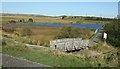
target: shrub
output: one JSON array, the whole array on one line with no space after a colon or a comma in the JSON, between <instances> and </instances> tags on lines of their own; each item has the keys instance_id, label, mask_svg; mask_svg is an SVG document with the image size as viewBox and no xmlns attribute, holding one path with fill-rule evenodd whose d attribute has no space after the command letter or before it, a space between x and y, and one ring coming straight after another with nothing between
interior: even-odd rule
<instances>
[{"instance_id":1,"label":"shrub","mask_svg":"<svg viewBox=\"0 0 120 69\"><path fill-rule=\"evenodd\" d=\"M80 28L73 28L71 32L71 36L69 37L76 38L81 36L79 35L80 33L80 30L79 32Z\"/></svg>"},{"instance_id":2,"label":"shrub","mask_svg":"<svg viewBox=\"0 0 120 69\"><path fill-rule=\"evenodd\" d=\"M32 42L33 45L37 45L38 41L34 40Z\"/></svg>"},{"instance_id":3,"label":"shrub","mask_svg":"<svg viewBox=\"0 0 120 69\"><path fill-rule=\"evenodd\" d=\"M111 54L106 54L104 57L104 59L107 61L105 62L109 62L112 61L114 56Z\"/></svg>"},{"instance_id":4,"label":"shrub","mask_svg":"<svg viewBox=\"0 0 120 69\"><path fill-rule=\"evenodd\" d=\"M45 48L46 47L49 47L50 46L49 43L44 43Z\"/></svg>"},{"instance_id":5,"label":"shrub","mask_svg":"<svg viewBox=\"0 0 120 69\"><path fill-rule=\"evenodd\" d=\"M73 28L69 26L65 26L61 28L60 31L55 38L61 39L62 38L75 38L79 37L79 28Z\"/></svg>"},{"instance_id":6,"label":"shrub","mask_svg":"<svg viewBox=\"0 0 120 69\"><path fill-rule=\"evenodd\" d=\"M44 42L42 40L40 43L40 46L43 46L44 44Z\"/></svg>"},{"instance_id":7,"label":"shrub","mask_svg":"<svg viewBox=\"0 0 120 69\"><path fill-rule=\"evenodd\" d=\"M28 44L32 44L32 41L30 40L26 43Z\"/></svg>"},{"instance_id":8,"label":"shrub","mask_svg":"<svg viewBox=\"0 0 120 69\"><path fill-rule=\"evenodd\" d=\"M57 34L57 38L70 38L72 29L71 27L62 27L58 35Z\"/></svg>"},{"instance_id":9,"label":"shrub","mask_svg":"<svg viewBox=\"0 0 120 69\"><path fill-rule=\"evenodd\" d=\"M50 46L48 41L41 41L40 44L40 46L44 46L49 47Z\"/></svg>"},{"instance_id":10,"label":"shrub","mask_svg":"<svg viewBox=\"0 0 120 69\"><path fill-rule=\"evenodd\" d=\"M66 17L65 15L61 17L61 19L65 19L67 16Z\"/></svg>"},{"instance_id":11,"label":"shrub","mask_svg":"<svg viewBox=\"0 0 120 69\"><path fill-rule=\"evenodd\" d=\"M3 34L3 37L9 38L13 38L7 35Z\"/></svg>"},{"instance_id":12,"label":"shrub","mask_svg":"<svg viewBox=\"0 0 120 69\"><path fill-rule=\"evenodd\" d=\"M80 38L78 37L84 38L82 37L87 38L91 36L90 32L91 31L87 29L73 28L69 26L64 26L64 28L63 26L55 37L55 39L68 38Z\"/></svg>"},{"instance_id":13,"label":"shrub","mask_svg":"<svg viewBox=\"0 0 120 69\"><path fill-rule=\"evenodd\" d=\"M15 28L13 27L3 27L2 30L9 33L13 33L15 30Z\"/></svg>"},{"instance_id":14,"label":"shrub","mask_svg":"<svg viewBox=\"0 0 120 69\"><path fill-rule=\"evenodd\" d=\"M120 43L120 34L119 36L120 32L120 20L116 19L114 19L110 24L106 24L104 30L108 35L107 42L111 44L116 47L119 47Z\"/></svg>"},{"instance_id":15,"label":"shrub","mask_svg":"<svg viewBox=\"0 0 120 69\"><path fill-rule=\"evenodd\" d=\"M2 46L5 46L6 44L6 42L3 38L2 42Z\"/></svg>"},{"instance_id":16,"label":"shrub","mask_svg":"<svg viewBox=\"0 0 120 69\"><path fill-rule=\"evenodd\" d=\"M8 23L16 23L16 21L14 20L10 20L12 21L8 21Z\"/></svg>"},{"instance_id":17,"label":"shrub","mask_svg":"<svg viewBox=\"0 0 120 69\"><path fill-rule=\"evenodd\" d=\"M50 45L49 41L47 41L43 44L45 45L43 46L50 47Z\"/></svg>"},{"instance_id":18,"label":"shrub","mask_svg":"<svg viewBox=\"0 0 120 69\"><path fill-rule=\"evenodd\" d=\"M17 22L25 22L25 20L24 19L21 19Z\"/></svg>"},{"instance_id":19,"label":"shrub","mask_svg":"<svg viewBox=\"0 0 120 69\"><path fill-rule=\"evenodd\" d=\"M29 17L28 22L33 22L33 20L34 19L30 18Z\"/></svg>"}]
</instances>

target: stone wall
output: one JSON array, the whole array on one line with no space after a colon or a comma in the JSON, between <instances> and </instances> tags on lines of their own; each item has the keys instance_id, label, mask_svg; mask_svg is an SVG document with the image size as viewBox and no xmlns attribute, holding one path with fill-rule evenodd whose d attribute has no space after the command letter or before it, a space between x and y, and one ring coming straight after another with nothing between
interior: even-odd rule
<instances>
[{"instance_id":1,"label":"stone wall","mask_svg":"<svg viewBox=\"0 0 120 69\"><path fill-rule=\"evenodd\" d=\"M50 46L51 48L60 50L65 51L71 51L76 50L87 47L89 43L89 40L83 40L80 38L65 38L67 39L62 39L54 40L50 41Z\"/></svg>"}]
</instances>

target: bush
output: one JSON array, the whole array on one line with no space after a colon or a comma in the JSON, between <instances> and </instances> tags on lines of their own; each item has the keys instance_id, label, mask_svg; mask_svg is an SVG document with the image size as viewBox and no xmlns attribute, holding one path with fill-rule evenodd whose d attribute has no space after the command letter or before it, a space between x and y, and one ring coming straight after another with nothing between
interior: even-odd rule
<instances>
[{"instance_id":1,"label":"bush","mask_svg":"<svg viewBox=\"0 0 120 69\"><path fill-rule=\"evenodd\" d=\"M120 20L116 19L114 19L110 24L106 24L104 30L108 35L107 42L111 44L116 47L119 47L120 43Z\"/></svg>"},{"instance_id":2,"label":"bush","mask_svg":"<svg viewBox=\"0 0 120 69\"><path fill-rule=\"evenodd\" d=\"M45 48L46 47L49 47L50 46L49 43L44 43Z\"/></svg>"},{"instance_id":3,"label":"bush","mask_svg":"<svg viewBox=\"0 0 120 69\"><path fill-rule=\"evenodd\" d=\"M2 30L9 33L14 33L15 29L14 27L3 27Z\"/></svg>"},{"instance_id":4,"label":"bush","mask_svg":"<svg viewBox=\"0 0 120 69\"><path fill-rule=\"evenodd\" d=\"M62 38L75 38L79 37L79 28L73 28L69 26L65 26L61 28L60 31L55 38L61 39Z\"/></svg>"},{"instance_id":5,"label":"bush","mask_svg":"<svg viewBox=\"0 0 120 69\"><path fill-rule=\"evenodd\" d=\"M71 35L71 36L69 37L74 38L80 37L80 30L79 32L80 28L72 28Z\"/></svg>"},{"instance_id":6,"label":"bush","mask_svg":"<svg viewBox=\"0 0 120 69\"><path fill-rule=\"evenodd\" d=\"M41 41L40 44L40 46L44 46L49 47L50 46L48 41Z\"/></svg>"},{"instance_id":7,"label":"bush","mask_svg":"<svg viewBox=\"0 0 120 69\"><path fill-rule=\"evenodd\" d=\"M2 42L2 46L5 46L6 44L6 42L3 38Z\"/></svg>"},{"instance_id":8,"label":"bush","mask_svg":"<svg viewBox=\"0 0 120 69\"><path fill-rule=\"evenodd\" d=\"M10 20L12 21L8 21L8 23L16 23L16 21L14 20Z\"/></svg>"},{"instance_id":9,"label":"bush","mask_svg":"<svg viewBox=\"0 0 120 69\"><path fill-rule=\"evenodd\" d=\"M28 22L33 22L33 20L34 19L30 18L29 17Z\"/></svg>"},{"instance_id":10,"label":"bush","mask_svg":"<svg viewBox=\"0 0 120 69\"><path fill-rule=\"evenodd\" d=\"M13 37L3 34L3 37L10 38L11 38Z\"/></svg>"},{"instance_id":11,"label":"bush","mask_svg":"<svg viewBox=\"0 0 120 69\"><path fill-rule=\"evenodd\" d=\"M80 38L85 38L85 39L90 37L91 35L90 30L86 29L77 28L73 28L69 26L65 26L61 28L59 32L55 37L55 39L68 38L77 38L82 37Z\"/></svg>"},{"instance_id":12,"label":"bush","mask_svg":"<svg viewBox=\"0 0 120 69\"><path fill-rule=\"evenodd\" d=\"M68 16L62 16L61 19L64 19Z\"/></svg>"},{"instance_id":13,"label":"bush","mask_svg":"<svg viewBox=\"0 0 120 69\"><path fill-rule=\"evenodd\" d=\"M21 19L17 22L25 22L25 20L24 19Z\"/></svg>"},{"instance_id":14,"label":"bush","mask_svg":"<svg viewBox=\"0 0 120 69\"><path fill-rule=\"evenodd\" d=\"M70 27L62 27L58 35L56 36L59 38L70 38L71 34L71 32L72 28Z\"/></svg>"},{"instance_id":15,"label":"bush","mask_svg":"<svg viewBox=\"0 0 120 69\"><path fill-rule=\"evenodd\" d=\"M32 41L30 40L26 43L28 44L32 44Z\"/></svg>"},{"instance_id":16,"label":"bush","mask_svg":"<svg viewBox=\"0 0 120 69\"><path fill-rule=\"evenodd\" d=\"M33 45L37 45L38 41L34 40L32 42Z\"/></svg>"},{"instance_id":17,"label":"bush","mask_svg":"<svg viewBox=\"0 0 120 69\"><path fill-rule=\"evenodd\" d=\"M43 46L44 44L44 42L40 42L40 46Z\"/></svg>"}]
</instances>

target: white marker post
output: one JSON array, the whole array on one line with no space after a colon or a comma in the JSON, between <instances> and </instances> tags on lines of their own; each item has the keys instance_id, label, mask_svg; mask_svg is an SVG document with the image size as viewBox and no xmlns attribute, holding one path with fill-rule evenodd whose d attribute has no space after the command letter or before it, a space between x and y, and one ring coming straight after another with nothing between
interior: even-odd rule
<instances>
[{"instance_id":1,"label":"white marker post","mask_svg":"<svg viewBox=\"0 0 120 69\"><path fill-rule=\"evenodd\" d=\"M103 39L104 37L105 41L104 39L104 45L106 45L107 33L104 33Z\"/></svg>"}]
</instances>

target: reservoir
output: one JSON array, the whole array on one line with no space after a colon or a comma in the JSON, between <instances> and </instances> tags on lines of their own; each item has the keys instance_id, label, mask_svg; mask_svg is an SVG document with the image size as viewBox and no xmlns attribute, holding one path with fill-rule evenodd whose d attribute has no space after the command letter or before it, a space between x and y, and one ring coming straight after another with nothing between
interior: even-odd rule
<instances>
[{"instance_id":1,"label":"reservoir","mask_svg":"<svg viewBox=\"0 0 120 69\"><path fill-rule=\"evenodd\" d=\"M100 28L105 24L68 24L54 23L50 24L52 23L15 23L13 24L5 24L2 26L49 26L54 27L67 26L76 27L83 28L96 29Z\"/></svg>"}]
</instances>

